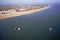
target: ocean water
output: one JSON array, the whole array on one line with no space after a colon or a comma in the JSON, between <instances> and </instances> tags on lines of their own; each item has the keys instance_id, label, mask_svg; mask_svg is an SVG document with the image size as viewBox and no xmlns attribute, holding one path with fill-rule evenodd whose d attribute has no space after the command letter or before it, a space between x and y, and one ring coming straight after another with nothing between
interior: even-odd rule
<instances>
[{"instance_id":1,"label":"ocean water","mask_svg":"<svg viewBox=\"0 0 60 40\"><path fill-rule=\"evenodd\" d=\"M15 17L7 19L1 20L0 21L0 40L60 40L60 7L59 3L55 3L50 5L52 6L48 9L43 11L40 11L35 13L22 16ZM13 29L17 27L21 27L22 29L22 31L18 31L18 32ZM52 31L49 31L49 28L52 28Z\"/></svg>"}]
</instances>

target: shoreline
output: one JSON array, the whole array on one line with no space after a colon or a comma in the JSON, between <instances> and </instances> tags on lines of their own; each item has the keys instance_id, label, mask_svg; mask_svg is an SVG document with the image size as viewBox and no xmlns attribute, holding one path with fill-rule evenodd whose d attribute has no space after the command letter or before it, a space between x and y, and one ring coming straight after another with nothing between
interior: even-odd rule
<instances>
[{"instance_id":1,"label":"shoreline","mask_svg":"<svg viewBox=\"0 0 60 40\"><path fill-rule=\"evenodd\" d=\"M1 20L14 17L19 16L21 16L34 13L40 11L46 10L47 9L51 7L49 6L42 8L33 10L29 10L20 12L14 12L7 14L1 14L0 16L0 20Z\"/></svg>"}]
</instances>

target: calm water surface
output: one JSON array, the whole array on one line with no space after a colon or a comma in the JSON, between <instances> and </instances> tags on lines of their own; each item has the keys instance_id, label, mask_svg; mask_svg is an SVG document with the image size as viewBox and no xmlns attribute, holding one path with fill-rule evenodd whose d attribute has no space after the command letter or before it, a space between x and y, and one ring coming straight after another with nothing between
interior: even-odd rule
<instances>
[{"instance_id":1,"label":"calm water surface","mask_svg":"<svg viewBox=\"0 0 60 40\"><path fill-rule=\"evenodd\" d=\"M59 40L60 38L60 5L58 4L53 4L50 6L52 7L47 10L36 12L37 13L27 15L21 16L16 17L2 20L0 20L0 39L3 40ZM17 32L13 29L16 27L21 27L23 32L19 31L21 32ZM53 30L51 31L49 31L50 26Z\"/></svg>"}]
</instances>

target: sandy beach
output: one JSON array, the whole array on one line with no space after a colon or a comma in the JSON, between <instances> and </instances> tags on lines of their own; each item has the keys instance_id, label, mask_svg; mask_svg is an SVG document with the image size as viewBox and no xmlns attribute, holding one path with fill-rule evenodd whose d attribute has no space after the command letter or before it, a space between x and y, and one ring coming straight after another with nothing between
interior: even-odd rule
<instances>
[{"instance_id":1,"label":"sandy beach","mask_svg":"<svg viewBox=\"0 0 60 40\"><path fill-rule=\"evenodd\" d=\"M20 12L16 12L5 14L1 14L0 16L0 20L13 17L20 16L28 14L32 14L32 13L40 11L45 10L51 7L49 5L48 7L40 8L41 9L29 10Z\"/></svg>"}]
</instances>

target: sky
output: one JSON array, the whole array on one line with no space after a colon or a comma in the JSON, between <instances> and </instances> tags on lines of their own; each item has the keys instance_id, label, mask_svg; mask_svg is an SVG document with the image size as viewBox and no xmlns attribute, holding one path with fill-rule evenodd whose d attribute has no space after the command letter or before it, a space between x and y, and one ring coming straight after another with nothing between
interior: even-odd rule
<instances>
[{"instance_id":1,"label":"sky","mask_svg":"<svg viewBox=\"0 0 60 40\"><path fill-rule=\"evenodd\" d=\"M7 5L18 4L22 4L20 5L27 4L34 4L45 3L51 3L60 2L60 0L0 0L0 5Z\"/></svg>"}]
</instances>

